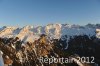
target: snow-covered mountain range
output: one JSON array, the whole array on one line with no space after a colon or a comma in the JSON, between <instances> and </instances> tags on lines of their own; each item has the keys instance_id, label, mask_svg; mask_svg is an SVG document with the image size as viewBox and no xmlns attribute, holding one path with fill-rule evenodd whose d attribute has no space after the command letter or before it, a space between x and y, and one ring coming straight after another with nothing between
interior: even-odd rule
<instances>
[{"instance_id":1,"label":"snow-covered mountain range","mask_svg":"<svg viewBox=\"0 0 100 66\"><path fill-rule=\"evenodd\" d=\"M73 64L78 64L78 66L99 66L100 60L100 53L99 55L100 49L100 24L95 24L97 25L91 24L90 24L83 26L78 25L60 24L49 24L45 26L26 26L22 28L18 27L9 27L5 26L1 28L0 29L0 49L3 53L3 56L1 53L1 58L3 58L4 62L4 64L8 65L17 66L74 66ZM76 62L70 65L70 63L66 64L58 63L56 64L47 64L39 62L39 58L41 57L52 58L54 57L57 58L65 57L70 58L68 57L74 58L74 62ZM95 59L93 64L89 63L81 63L80 61L77 63L77 57L83 57L81 56L89 57L93 56ZM3 60L1 59L0 59L1 61Z\"/></svg>"},{"instance_id":2,"label":"snow-covered mountain range","mask_svg":"<svg viewBox=\"0 0 100 66\"><path fill-rule=\"evenodd\" d=\"M84 35L93 36L94 35L98 37L99 39L100 35L100 28L99 30L100 26L96 25L89 24L84 26L75 25L63 24L49 24L45 26L36 26L38 27L32 26L26 26L22 28L18 27L8 27L6 26L1 28L0 31L0 37L5 37L9 38L14 37L12 38L17 37L19 37L19 39L24 41L27 42L27 41L32 42L35 40L37 40L40 36L42 34L47 34L45 35L52 37L50 38L54 38L59 39L61 36L66 35L71 36L80 35Z\"/></svg>"}]
</instances>

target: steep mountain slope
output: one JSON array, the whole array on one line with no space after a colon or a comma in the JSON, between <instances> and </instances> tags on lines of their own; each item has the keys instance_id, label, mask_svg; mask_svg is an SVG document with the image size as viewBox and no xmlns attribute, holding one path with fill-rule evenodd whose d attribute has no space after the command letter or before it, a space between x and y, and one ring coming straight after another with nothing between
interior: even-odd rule
<instances>
[{"instance_id":1,"label":"steep mountain slope","mask_svg":"<svg viewBox=\"0 0 100 66\"><path fill-rule=\"evenodd\" d=\"M16 27L7 27L3 28L0 32L0 37L9 37L7 38L12 37L15 35L13 35L13 31L17 29Z\"/></svg>"},{"instance_id":2,"label":"steep mountain slope","mask_svg":"<svg viewBox=\"0 0 100 66\"><path fill-rule=\"evenodd\" d=\"M75 36L74 37L69 39L69 42L67 38L67 36L63 36L67 39L62 39L61 37L58 41L58 39L54 39L50 40L49 37L44 34L42 34L38 40L36 40L32 43L28 42L23 44L23 42L19 40L17 39L19 38L12 38L14 39L8 38L9 39L1 38L0 39L0 50L4 53L3 56L5 62L3 63L10 65L8 64L12 64L12 66L79 66L77 65L82 66L80 65L85 66L97 66L100 62L100 53L99 55L100 47L99 49L100 45L100 43L99 45L100 40L99 40L94 36L88 37L87 35L83 35ZM75 63L66 63L68 62L64 63L65 62L61 63L50 63L50 64L47 62L48 63L40 62L39 58L40 59L41 57L46 58L69 58L73 59ZM80 61L78 61L77 57L87 57L91 58L92 56L96 59L92 61L95 63L83 63ZM6 57L10 58L9 59L9 61L7 61ZM66 49L66 44L67 45L68 45L66 50L65 47ZM10 60L14 62L9 62ZM91 62L91 60L88 61Z\"/></svg>"}]
</instances>

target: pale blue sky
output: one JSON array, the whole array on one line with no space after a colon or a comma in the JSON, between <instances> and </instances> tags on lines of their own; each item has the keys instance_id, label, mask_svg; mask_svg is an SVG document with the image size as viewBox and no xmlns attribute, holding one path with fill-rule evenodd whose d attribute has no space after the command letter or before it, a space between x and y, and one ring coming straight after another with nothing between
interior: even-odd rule
<instances>
[{"instance_id":1,"label":"pale blue sky","mask_svg":"<svg viewBox=\"0 0 100 66\"><path fill-rule=\"evenodd\" d=\"M3 25L11 26L9 25L13 26L20 25L18 26L31 25L45 25L49 23L62 23L77 24L81 24L79 25L90 23L100 23L100 0L0 0L0 26L5 26Z\"/></svg>"}]
</instances>

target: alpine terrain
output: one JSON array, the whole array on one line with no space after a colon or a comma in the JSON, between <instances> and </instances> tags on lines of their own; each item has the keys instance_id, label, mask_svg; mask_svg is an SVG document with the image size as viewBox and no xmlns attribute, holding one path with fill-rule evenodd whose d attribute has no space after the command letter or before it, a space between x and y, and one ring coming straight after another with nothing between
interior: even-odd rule
<instances>
[{"instance_id":1,"label":"alpine terrain","mask_svg":"<svg viewBox=\"0 0 100 66\"><path fill-rule=\"evenodd\" d=\"M5 26L1 28L0 29L0 66L100 66L100 31L100 24L89 24L82 26L78 25L62 24L49 24L45 26L27 26L20 28L22 27L13 27ZM46 63L44 62L40 62L40 58L45 58L43 59L49 58L69 58L74 61L71 63L65 63L56 62L50 63L46 61ZM67 59L63 59L65 60Z\"/></svg>"}]
</instances>

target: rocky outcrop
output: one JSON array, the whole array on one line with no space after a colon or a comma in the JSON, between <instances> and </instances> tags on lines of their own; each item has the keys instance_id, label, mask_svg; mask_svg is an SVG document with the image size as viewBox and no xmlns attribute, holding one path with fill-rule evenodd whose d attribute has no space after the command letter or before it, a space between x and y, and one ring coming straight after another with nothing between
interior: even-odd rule
<instances>
[{"instance_id":1,"label":"rocky outcrop","mask_svg":"<svg viewBox=\"0 0 100 66\"><path fill-rule=\"evenodd\" d=\"M14 38L0 38L0 51L1 49L3 53L4 63L8 65L11 64L13 65L11 66L34 66L38 65L39 66L60 66L58 65L63 66L71 66L75 64L77 65L76 61L75 57L76 58L75 54L76 54L80 57L85 56L85 57L89 57L94 56L95 58L94 62L97 64L99 64L100 57L99 53L100 49L99 50L100 45L99 44L100 40L94 36L90 37L89 37L86 35L80 36L82 35L78 36L74 36L69 38L67 35L63 36L63 40L62 38L58 39L49 39L51 38L44 34L42 34L39 39L34 41L35 42L26 42L26 43L20 40L19 39L18 37ZM74 58L75 63L70 63L72 64L68 63L55 63L57 64L53 63L51 64L45 63L41 63L38 58L41 58L39 57L48 58L53 58L51 57L59 58L63 58L61 57L67 58L71 57ZM82 62L83 66L90 66L94 65L95 66L95 64L83 64ZM67 50L66 48L67 45ZM80 63L81 65L81 62Z\"/></svg>"}]
</instances>

